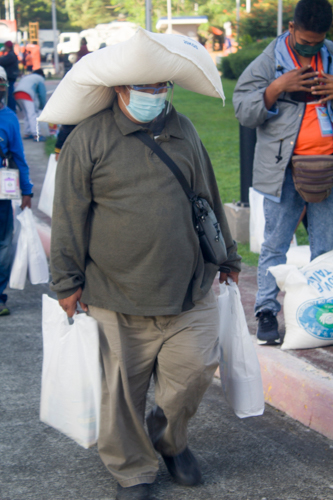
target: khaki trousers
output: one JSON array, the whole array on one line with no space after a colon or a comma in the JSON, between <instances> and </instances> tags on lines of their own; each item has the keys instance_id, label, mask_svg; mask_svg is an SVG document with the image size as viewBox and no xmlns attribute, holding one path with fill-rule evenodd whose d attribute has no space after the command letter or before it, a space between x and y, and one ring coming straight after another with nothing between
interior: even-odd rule
<instances>
[{"instance_id":1,"label":"khaki trousers","mask_svg":"<svg viewBox=\"0 0 333 500\"><path fill-rule=\"evenodd\" d=\"M155 402L162 410L162 434L158 442L158 449L165 455L177 455L187 447L187 425L189 420L195 413L203 396L211 381L219 362L218 333L218 311L215 294L211 291L190 310L175 316L156 316L150 317L126 315L91 306L89 308L89 314L98 321L100 334L100 347L104 372L102 386L101 421L98 447L101 459L123 488L143 483L152 483L155 479L158 469L158 462L154 448L144 428L146 396L152 374L155 380ZM157 418L156 427L161 429L161 418Z\"/></svg>"}]
</instances>

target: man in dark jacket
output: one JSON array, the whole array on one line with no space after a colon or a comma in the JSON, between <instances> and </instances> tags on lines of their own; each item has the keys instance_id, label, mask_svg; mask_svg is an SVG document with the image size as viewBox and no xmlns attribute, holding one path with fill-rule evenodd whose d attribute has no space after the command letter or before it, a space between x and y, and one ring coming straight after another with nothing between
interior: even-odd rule
<instances>
[{"instance_id":1,"label":"man in dark jacket","mask_svg":"<svg viewBox=\"0 0 333 500\"><path fill-rule=\"evenodd\" d=\"M18 59L13 49L13 44L11 41L7 41L4 45L5 51L5 55L0 58L0 64L5 70L7 74L8 86L8 107L15 112L16 108L16 102L13 95L14 89L14 84L19 74Z\"/></svg>"}]
</instances>

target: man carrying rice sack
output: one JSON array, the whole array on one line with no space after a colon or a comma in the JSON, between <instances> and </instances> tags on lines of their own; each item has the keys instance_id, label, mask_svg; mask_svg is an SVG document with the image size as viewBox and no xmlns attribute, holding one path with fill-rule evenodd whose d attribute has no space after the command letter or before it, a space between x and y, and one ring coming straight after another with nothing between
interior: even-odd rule
<instances>
[{"instance_id":1,"label":"man carrying rice sack","mask_svg":"<svg viewBox=\"0 0 333 500\"><path fill-rule=\"evenodd\" d=\"M88 79L87 71L94 71L90 78L107 80L107 64L119 68L119 75L113 75L113 97L110 104L105 97L104 109L80 122L67 138L59 157L53 210L51 256L52 288L57 294L60 304L70 317L74 315L78 302L98 322L103 369L101 419L98 447L101 458L118 483L116 499L147 500L158 470L157 450L161 455L172 477L180 484L191 486L201 483L200 466L187 445L187 426L211 381L219 361L217 303L211 287L218 269L222 281L230 277L237 282L240 269L240 258L228 227L210 160L190 120L176 111L172 105L173 82L188 78L188 65L194 68L191 52L182 42L188 38L171 35L154 35L140 29L131 41L86 55L66 77L70 86ZM193 219L191 203L174 175L156 153L136 136L141 130L155 141L175 162L195 193L209 202L217 217L227 250L225 262L219 266L204 260ZM148 436L144 427L146 395L152 375L155 381L155 406L147 416ZM220 87L220 91L210 90L217 97L223 95L220 79L204 51L200 56ZM167 43L181 46L184 55L173 52L170 68L166 74ZM60 117L59 122L73 124L80 119L74 115ZM133 49L141 69L130 59ZM105 50L104 70L100 65ZM100 71L96 77L95 62ZM65 95L66 78L62 86ZM193 53L200 49L194 44ZM54 100L55 113L59 111Z\"/></svg>"},{"instance_id":2,"label":"man carrying rice sack","mask_svg":"<svg viewBox=\"0 0 333 500\"><path fill-rule=\"evenodd\" d=\"M258 290L254 312L258 318L257 340L259 344L275 344L280 342L276 316L281 307L277 299L278 289L275 279L267 268L286 263L286 254L302 213L306 206L311 254L311 260L333 249L332 219L333 215L333 129L332 125L333 117L332 103L333 93L333 43L325 39L332 22L332 6L328 0L300 0L296 5L294 20L289 23L289 30L272 42L257 59L246 68L236 86L233 99L236 115L242 125L257 129L257 141L254 160L253 187L264 196L265 232L258 267Z\"/></svg>"}]
</instances>

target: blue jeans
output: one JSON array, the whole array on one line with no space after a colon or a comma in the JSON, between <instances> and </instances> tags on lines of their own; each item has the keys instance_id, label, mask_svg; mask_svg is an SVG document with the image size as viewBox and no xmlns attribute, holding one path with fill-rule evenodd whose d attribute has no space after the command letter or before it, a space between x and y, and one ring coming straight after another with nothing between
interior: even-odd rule
<instances>
[{"instance_id":1,"label":"blue jeans","mask_svg":"<svg viewBox=\"0 0 333 500\"><path fill-rule=\"evenodd\" d=\"M268 267L286 263L286 255L296 227L304 207L307 207L308 230L311 255L311 260L333 249L333 231L332 227L333 217L333 191L326 200L319 203L308 203L304 201L295 189L290 168L286 168L286 175L282 189L281 203L276 203L266 198L264 200L265 229L264 234L264 243L262 244L258 267L258 291L255 306L255 314L266 308L277 314L281 308L280 304L276 299L279 289L272 274L267 271Z\"/></svg>"},{"instance_id":2,"label":"blue jeans","mask_svg":"<svg viewBox=\"0 0 333 500\"><path fill-rule=\"evenodd\" d=\"M14 84L16 80L16 79L14 80L8 80L8 107L14 111L16 114L16 101L14 97Z\"/></svg>"},{"instance_id":3,"label":"blue jeans","mask_svg":"<svg viewBox=\"0 0 333 500\"><path fill-rule=\"evenodd\" d=\"M11 200L0 200L0 301L5 303L7 299L7 295L3 293L7 285L9 280L12 257L12 248L13 226L13 214Z\"/></svg>"}]
</instances>

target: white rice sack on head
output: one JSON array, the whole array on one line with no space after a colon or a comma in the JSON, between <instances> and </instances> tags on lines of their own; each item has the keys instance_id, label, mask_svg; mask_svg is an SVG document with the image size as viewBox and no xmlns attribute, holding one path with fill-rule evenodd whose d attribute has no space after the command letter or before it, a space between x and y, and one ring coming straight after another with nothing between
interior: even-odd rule
<instances>
[{"instance_id":1,"label":"white rice sack on head","mask_svg":"<svg viewBox=\"0 0 333 500\"><path fill-rule=\"evenodd\" d=\"M88 117L110 106L115 96L114 86L122 85L143 84L167 81L171 81L188 90L205 95L225 99L220 76L214 62L205 48L199 43L185 36L152 33L140 28L135 35L127 41L96 51L85 56L67 73L48 102L38 120L53 123L74 125Z\"/></svg>"},{"instance_id":2,"label":"white rice sack on head","mask_svg":"<svg viewBox=\"0 0 333 500\"><path fill-rule=\"evenodd\" d=\"M275 278L280 289L286 292L284 300L284 313L286 329L282 350L293 349L302 349L329 346L333 344L333 250L318 257L299 270L294 265L281 265L268 268Z\"/></svg>"}]
</instances>

